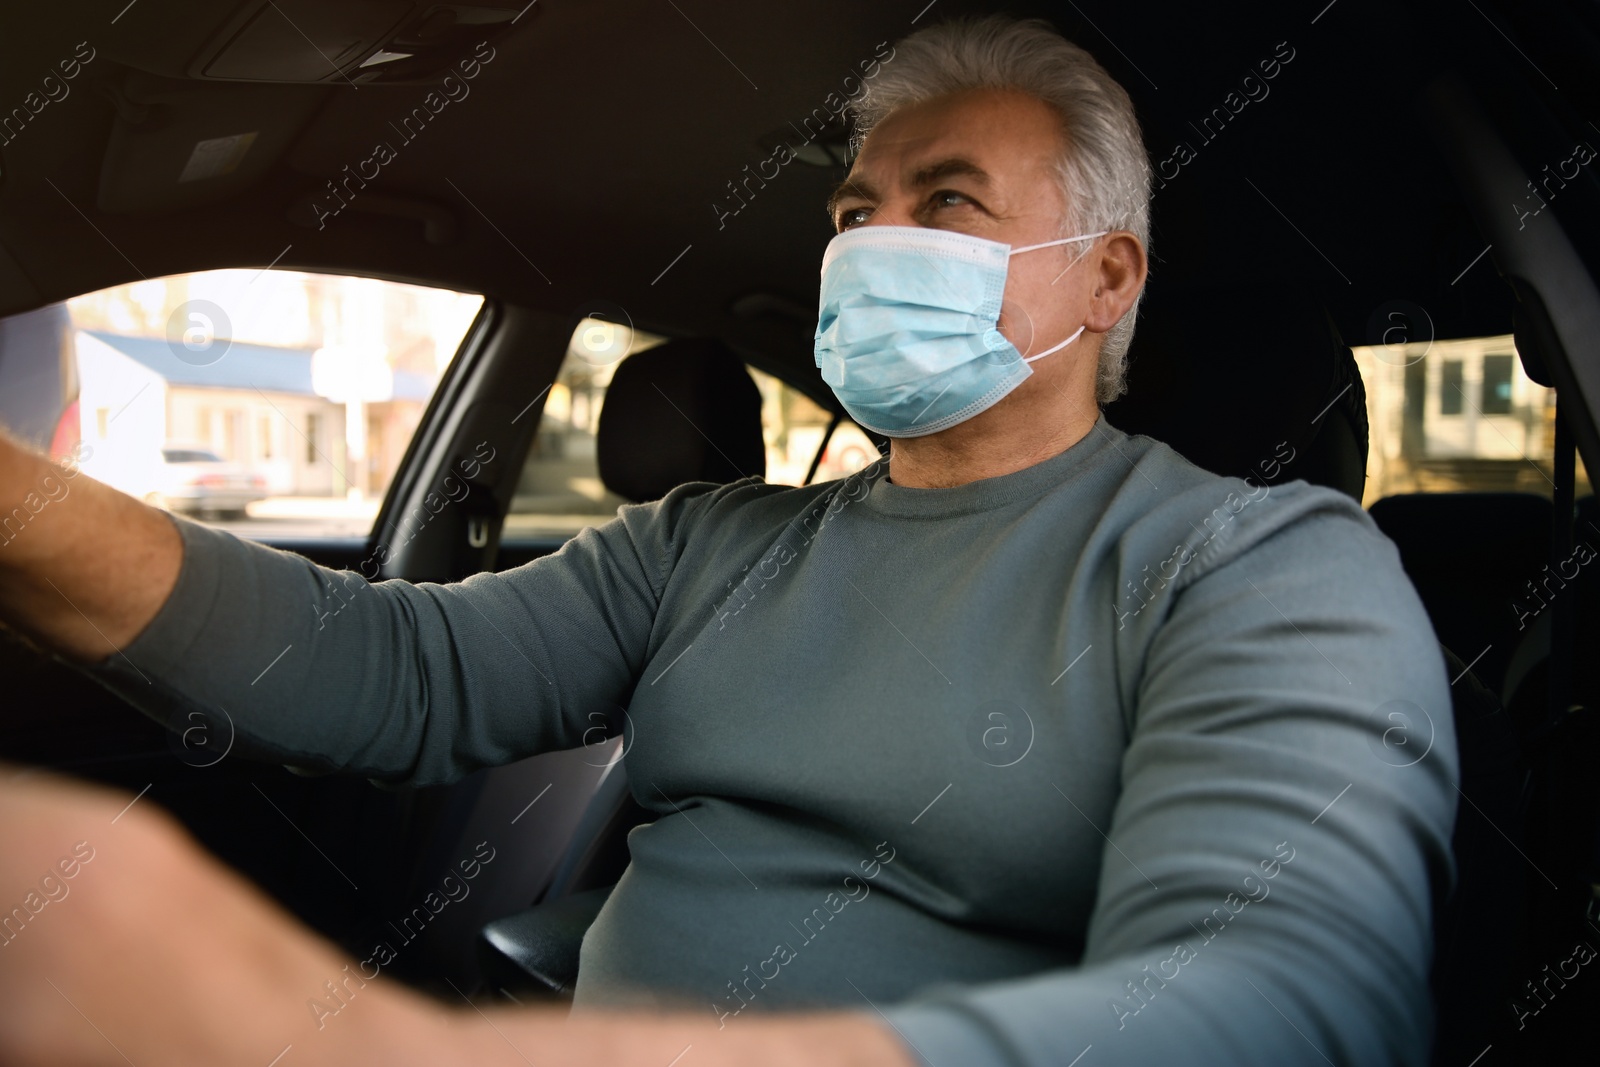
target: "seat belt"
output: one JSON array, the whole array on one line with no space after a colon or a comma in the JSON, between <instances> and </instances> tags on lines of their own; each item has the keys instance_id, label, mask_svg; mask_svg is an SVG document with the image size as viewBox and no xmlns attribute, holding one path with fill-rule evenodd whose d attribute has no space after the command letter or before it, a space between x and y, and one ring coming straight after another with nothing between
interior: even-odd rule
<instances>
[{"instance_id":1,"label":"seat belt","mask_svg":"<svg viewBox=\"0 0 1600 1067\"><path fill-rule=\"evenodd\" d=\"M1551 634L1547 676L1547 702L1543 744L1535 755L1544 768L1558 799L1554 807L1564 825L1557 828L1557 841L1567 841L1580 853L1572 858L1571 872L1582 878L1589 888L1584 917L1593 922L1600 916L1600 794L1586 783L1575 780L1576 769L1591 766L1600 749L1600 736L1594 720L1596 709L1572 704L1577 594L1570 595L1553 597L1551 605ZM1563 418L1561 390L1556 388L1556 398L1551 542L1551 570L1558 574L1573 559L1574 547L1576 444L1567 420Z\"/></svg>"},{"instance_id":2,"label":"seat belt","mask_svg":"<svg viewBox=\"0 0 1600 1067\"><path fill-rule=\"evenodd\" d=\"M1559 574L1562 566L1570 561L1573 551L1573 524L1575 509L1575 443L1562 413L1561 395L1556 390L1555 434L1553 464L1554 482L1550 554L1552 570ZM1575 628L1576 596L1558 596L1552 600L1551 645L1548 675L1546 722L1552 726L1560 723L1574 710L1570 707L1572 658Z\"/></svg>"}]
</instances>

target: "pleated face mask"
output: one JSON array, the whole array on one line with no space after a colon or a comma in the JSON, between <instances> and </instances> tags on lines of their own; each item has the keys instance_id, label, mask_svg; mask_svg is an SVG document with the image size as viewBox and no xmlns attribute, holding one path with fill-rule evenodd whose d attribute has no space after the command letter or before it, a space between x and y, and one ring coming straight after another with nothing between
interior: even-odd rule
<instances>
[{"instance_id":1,"label":"pleated face mask","mask_svg":"<svg viewBox=\"0 0 1600 1067\"><path fill-rule=\"evenodd\" d=\"M814 345L815 363L851 418L865 428L890 437L915 437L934 433L969 419L997 403L1032 373L1029 363L1062 349L1083 334L1084 326L1044 352L1025 358L997 328L1011 255L1097 238L1110 231L1068 237L1019 248L957 232L921 227L864 226L840 233L829 244L822 263L819 319Z\"/></svg>"}]
</instances>

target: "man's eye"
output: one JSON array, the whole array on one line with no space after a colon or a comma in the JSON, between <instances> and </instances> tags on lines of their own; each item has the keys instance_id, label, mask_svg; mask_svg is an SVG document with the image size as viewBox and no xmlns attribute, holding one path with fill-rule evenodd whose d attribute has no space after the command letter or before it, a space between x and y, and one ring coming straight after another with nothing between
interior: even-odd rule
<instances>
[{"instance_id":1,"label":"man's eye","mask_svg":"<svg viewBox=\"0 0 1600 1067\"><path fill-rule=\"evenodd\" d=\"M933 207L940 208L964 206L973 203L968 197L952 190L939 190L930 196L930 202Z\"/></svg>"},{"instance_id":2,"label":"man's eye","mask_svg":"<svg viewBox=\"0 0 1600 1067\"><path fill-rule=\"evenodd\" d=\"M857 207L843 210L838 215L837 228L842 231L865 221L868 214L868 208Z\"/></svg>"}]
</instances>

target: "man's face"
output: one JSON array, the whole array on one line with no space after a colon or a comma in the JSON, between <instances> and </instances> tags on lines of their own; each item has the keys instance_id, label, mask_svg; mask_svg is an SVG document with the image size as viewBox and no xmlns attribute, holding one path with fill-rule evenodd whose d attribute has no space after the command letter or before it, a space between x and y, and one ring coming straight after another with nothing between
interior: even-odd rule
<instances>
[{"instance_id":1,"label":"man's face","mask_svg":"<svg viewBox=\"0 0 1600 1067\"><path fill-rule=\"evenodd\" d=\"M875 225L919 226L951 230L1020 247L1058 238L1066 206L1056 167L1065 145L1059 115L1045 103L1025 94L1000 90L972 90L937 98L897 110L879 123L868 136L850 174L829 203L837 231ZM999 329L1025 356L1046 350L1078 328L1087 312L1086 263L1062 274L1092 243L1085 241L1028 252L1011 258ZM1091 346L1087 335L1063 354ZM1055 360L1037 363L1037 371Z\"/></svg>"}]
</instances>

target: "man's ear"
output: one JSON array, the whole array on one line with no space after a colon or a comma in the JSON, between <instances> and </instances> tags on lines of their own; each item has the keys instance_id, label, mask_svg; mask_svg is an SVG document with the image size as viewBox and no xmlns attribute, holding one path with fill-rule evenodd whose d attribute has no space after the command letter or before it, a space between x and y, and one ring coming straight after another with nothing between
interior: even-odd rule
<instances>
[{"instance_id":1,"label":"man's ear","mask_svg":"<svg viewBox=\"0 0 1600 1067\"><path fill-rule=\"evenodd\" d=\"M1094 259L1094 284L1086 324L1089 331L1103 333L1115 325L1133 305L1145 281L1148 267L1145 250L1138 238L1126 231L1115 231L1106 238Z\"/></svg>"}]
</instances>

